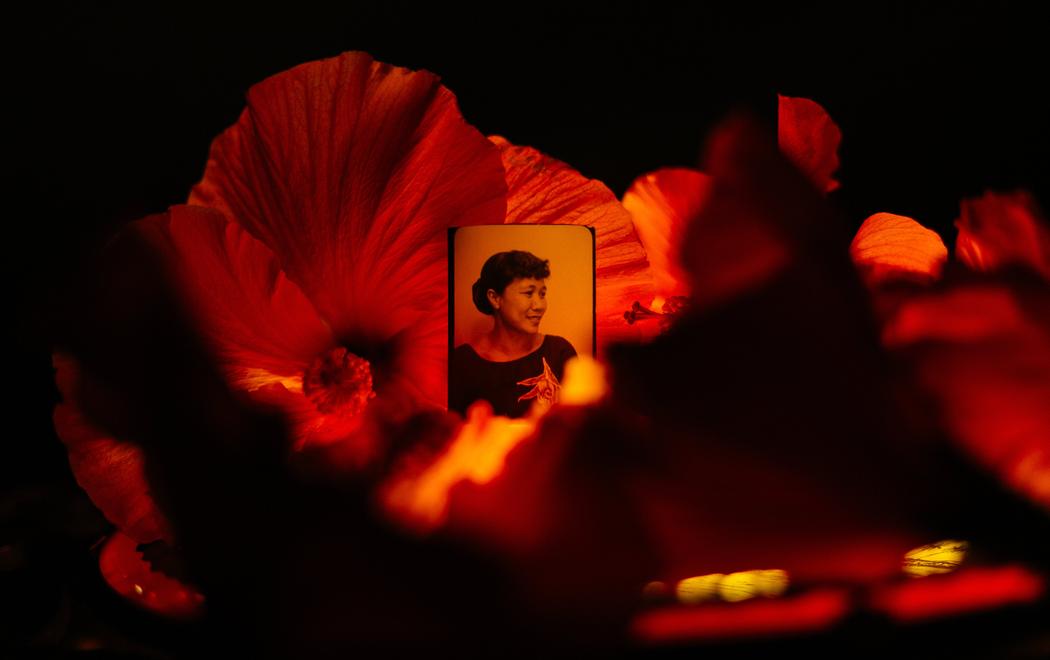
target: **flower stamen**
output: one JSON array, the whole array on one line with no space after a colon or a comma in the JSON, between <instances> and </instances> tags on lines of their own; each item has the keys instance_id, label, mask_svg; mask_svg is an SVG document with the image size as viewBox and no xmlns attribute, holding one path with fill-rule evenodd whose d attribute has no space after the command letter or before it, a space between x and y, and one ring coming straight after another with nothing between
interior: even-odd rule
<instances>
[{"instance_id":1,"label":"flower stamen","mask_svg":"<svg viewBox=\"0 0 1050 660\"><path fill-rule=\"evenodd\" d=\"M369 362L351 352L344 347L336 347L318 356L304 373L303 380L303 394L313 402L318 411L324 414L338 414L342 416L351 417L359 414L376 394L373 389L372 373Z\"/></svg>"},{"instance_id":2,"label":"flower stamen","mask_svg":"<svg viewBox=\"0 0 1050 660\"><path fill-rule=\"evenodd\" d=\"M652 308L644 306L638 301L634 301L630 309L624 313L624 317L629 325L636 323L654 320L659 320L661 332L667 330L673 322L684 313L687 308L688 300L685 296L673 296L665 300L655 299ZM653 309L659 306L659 310Z\"/></svg>"}]
</instances>

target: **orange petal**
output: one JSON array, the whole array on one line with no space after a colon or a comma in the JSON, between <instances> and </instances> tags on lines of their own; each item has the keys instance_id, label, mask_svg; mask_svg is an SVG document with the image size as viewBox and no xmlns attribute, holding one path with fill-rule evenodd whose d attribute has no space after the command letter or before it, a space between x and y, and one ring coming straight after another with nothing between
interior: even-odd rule
<instances>
[{"instance_id":1,"label":"orange petal","mask_svg":"<svg viewBox=\"0 0 1050 660\"><path fill-rule=\"evenodd\" d=\"M429 72L415 72L375 62L365 53L347 53L335 58L304 64L255 85L248 93L248 107L238 121L213 143L205 175L189 196L191 203L216 207L272 249L289 278L300 286L339 339L351 345L396 342L386 384L419 403L446 405L447 301L447 227L504 221L506 186L498 150L461 117L453 95Z\"/></svg>"},{"instance_id":2,"label":"orange petal","mask_svg":"<svg viewBox=\"0 0 1050 660\"><path fill-rule=\"evenodd\" d=\"M1020 191L1006 194L988 192L981 198L964 200L961 205L961 216L955 223L959 232L956 243L956 257L973 271L994 271L1010 265L1018 265L1030 268L1050 281L1050 227L1040 213L1033 197L1027 192Z\"/></svg>"},{"instance_id":3,"label":"orange petal","mask_svg":"<svg viewBox=\"0 0 1050 660\"><path fill-rule=\"evenodd\" d=\"M623 206L629 211L651 267L657 295L665 297L689 295L688 284L679 264L678 250L681 245L685 226L697 215L707 199L710 191L709 177L699 171L683 168L664 168L637 178L623 197Z\"/></svg>"},{"instance_id":4,"label":"orange petal","mask_svg":"<svg viewBox=\"0 0 1050 660\"><path fill-rule=\"evenodd\" d=\"M126 534L139 542L146 543L161 539L172 539L170 525L153 500L145 475L143 452L135 445L121 442L96 428L82 416L78 402L78 392L81 385L81 374L75 361L67 356L55 354L53 360L56 371L56 381L63 400L54 410L54 423L58 436L66 446L72 470L77 481L106 518Z\"/></svg>"},{"instance_id":5,"label":"orange petal","mask_svg":"<svg viewBox=\"0 0 1050 660\"><path fill-rule=\"evenodd\" d=\"M498 136L490 138L500 149L506 173L508 192L506 223L571 224L594 227L596 234L597 326L600 353L611 342L636 336L637 328L628 325L623 316L634 301L652 298L652 284L645 253L632 224L631 217L608 188L599 181L588 179L566 165L531 148L515 146Z\"/></svg>"},{"instance_id":6,"label":"orange petal","mask_svg":"<svg viewBox=\"0 0 1050 660\"><path fill-rule=\"evenodd\" d=\"M868 286L872 288L891 281L902 280L928 282L939 277L947 260L947 250L938 234L924 227L911 218L888 213L877 213L866 219L858 231L850 246L850 255Z\"/></svg>"},{"instance_id":7,"label":"orange petal","mask_svg":"<svg viewBox=\"0 0 1050 660\"><path fill-rule=\"evenodd\" d=\"M841 139L841 131L821 105L809 99L778 95L778 141L782 152L800 169L804 172L821 192L828 193L838 188L839 184L832 176L839 166L838 150Z\"/></svg>"}]
</instances>

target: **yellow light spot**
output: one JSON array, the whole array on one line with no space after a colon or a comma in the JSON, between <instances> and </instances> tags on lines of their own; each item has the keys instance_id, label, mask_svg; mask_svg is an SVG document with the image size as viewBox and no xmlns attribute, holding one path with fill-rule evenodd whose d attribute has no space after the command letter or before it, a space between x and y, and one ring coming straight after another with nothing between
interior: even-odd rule
<instances>
[{"instance_id":1,"label":"yellow light spot","mask_svg":"<svg viewBox=\"0 0 1050 660\"><path fill-rule=\"evenodd\" d=\"M758 594L764 597L777 597L782 595L787 589L790 583L788 575L786 571L778 569L763 570L754 571L755 577L755 583L758 590Z\"/></svg>"},{"instance_id":2,"label":"yellow light spot","mask_svg":"<svg viewBox=\"0 0 1050 660\"><path fill-rule=\"evenodd\" d=\"M139 595L143 595L144 591L142 587L138 584L134 584L133 587L135 592Z\"/></svg>"},{"instance_id":3,"label":"yellow light spot","mask_svg":"<svg viewBox=\"0 0 1050 660\"><path fill-rule=\"evenodd\" d=\"M605 369L600 362L588 356L581 355L574 358L566 363L562 387L560 394L560 403L568 405L588 405L598 401L604 397L608 389L605 377Z\"/></svg>"},{"instance_id":4,"label":"yellow light spot","mask_svg":"<svg viewBox=\"0 0 1050 660\"><path fill-rule=\"evenodd\" d=\"M695 604L716 600L722 600L728 602L737 602L759 597L773 598L780 596L787 590L790 582L786 571L777 569L743 571L727 574L715 573L683 579L676 585L676 595L680 603Z\"/></svg>"},{"instance_id":5,"label":"yellow light spot","mask_svg":"<svg viewBox=\"0 0 1050 660\"><path fill-rule=\"evenodd\" d=\"M756 571L743 571L726 575L719 584L718 594L721 598L729 602L738 602L756 597L759 593L758 581Z\"/></svg>"},{"instance_id":6,"label":"yellow light spot","mask_svg":"<svg viewBox=\"0 0 1050 660\"><path fill-rule=\"evenodd\" d=\"M931 575L950 573L958 568L964 560L969 546L968 541L954 540L944 540L919 547L909 551L905 555L903 563L903 572L912 577L925 577Z\"/></svg>"},{"instance_id":7,"label":"yellow light spot","mask_svg":"<svg viewBox=\"0 0 1050 660\"><path fill-rule=\"evenodd\" d=\"M716 599L720 582L725 576L719 573L692 577L681 580L676 586L675 593L679 602L685 604L698 604Z\"/></svg>"}]
</instances>

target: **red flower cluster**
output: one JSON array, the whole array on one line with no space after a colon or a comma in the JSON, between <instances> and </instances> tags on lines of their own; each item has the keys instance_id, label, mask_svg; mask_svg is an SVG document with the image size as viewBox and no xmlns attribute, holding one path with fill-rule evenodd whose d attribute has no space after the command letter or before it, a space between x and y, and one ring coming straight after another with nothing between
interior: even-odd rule
<instances>
[{"instance_id":1,"label":"red flower cluster","mask_svg":"<svg viewBox=\"0 0 1050 660\"><path fill-rule=\"evenodd\" d=\"M663 169L638 179L620 202L603 185L532 149L481 135L460 117L453 96L430 73L402 70L353 53L289 70L252 87L241 119L214 141L205 173L185 204L128 228L159 258L210 359L239 404L278 412L295 451L327 447L324 460L377 476L367 484L382 513L424 539L435 533L481 552L505 579L510 606L563 635L626 635L644 585L718 574L717 585L771 573L804 591L787 609L764 604L743 617L718 609L714 620L745 630L794 619L815 630L834 624L850 606L845 592L826 585L869 586L898 576L903 552L929 540L929 522L953 503L927 476L946 438L1042 507L1050 505L1050 232L1025 195L992 195L964 203L954 267L939 237L902 215L878 214L867 220L850 243L825 196L837 188L839 130L817 103L782 96L776 143L750 120L733 119L713 134L702 170ZM609 379L579 363L565 381L565 402L540 419L506 421L476 406L464 422L444 412L447 350L446 229L453 226L504 223L578 223L597 228L598 351L609 367ZM85 416L94 380L81 377L75 357L55 357L63 399L54 416L78 480L106 516L134 541L173 540L173 525L154 500L144 476L144 450L114 437L115 420ZM678 613L635 620L640 639L682 638L713 623ZM300 594L305 578L333 573L365 581L364 593L385 593L364 575L301 559L279 592ZM333 610L314 629L309 608L288 617L301 627L278 634L325 639L343 629ZM403 537L359 523L367 532L351 561L367 561L376 547L400 553ZM936 417L917 419L902 391L936 402ZM905 589L876 598L890 613L915 605ZM349 631L364 631L397 601L391 596ZM1009 574L1028 599L1042 590L1039 579ZM441 570L442 549L419 563ZM408 620L430 621L412 608Z\"/></svg>"}]
</instances>

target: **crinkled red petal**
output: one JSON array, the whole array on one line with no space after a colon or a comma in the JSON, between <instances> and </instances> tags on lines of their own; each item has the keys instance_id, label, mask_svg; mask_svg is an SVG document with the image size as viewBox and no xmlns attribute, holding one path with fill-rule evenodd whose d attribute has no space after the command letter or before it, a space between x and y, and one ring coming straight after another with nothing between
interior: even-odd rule
<instances>
[{"instance_id":1,"label":"crinkled red petal","mask_svg":"<svg viewBox=\"0 0 1050 660\"><path fill-rule=\"evenodd\" d=\"M989 192L980 198L964 200L961 206L961 214L955 225L959 232L956 243L956 257L973 271L994 271L1010 265L1024 266L1042 275L1045 279L1050 280L1050 225L1040 212L1034 199L1029 193L1020 191L1004 194Z\"/></svg>"},{"instance_id":2,"label":"crinkled red petal","mask_svg":"<svg viewBox=\"0 0 1050 660\"><path fill-rule=\"evenodd\" d=\"M656 292L660 297L688 296L689 292L686 277L679 264L680 258L678 252L682 242L685 227L698 215L710 193L710 178L698 171L684 168L664 168L637 178L623 197L623 205L631 215L638 235L643 245L653 273Z\"/></svg>"},{"instance_id":3,"label":"crinkled red petal","mask_svg":"<svg viewBox=\"0 0 1050 660\"><path fill-rule=\"evenodd\" d=\"M63 401L54 410L54 424L59 437L66 446L72 470L76 480L107 519L136 541L144 543L162 539L171 540L170 525L153 500L144 472L144 456L137 446L120 441L94 427L81 413L78 401L81 376L75 360L57 353L53 359L56 370L56 379Z\"/></svg>"},{"instance_id":4,"label":"crinkled red petal","mask_svg":"<svg viewBox=\"0 0 1050 660\"><path fill-rule=\"evenodd\" d=\"M820 191L826 193L835 190L840 185L832 176L839 166L838 149L841 140L841 131L821 105L809 99L778 95L778 142L783 153L800 169L805 173Z\"/></svg>"},{"instance_id":5,"label":"crinkled red petal","mask_svg":"<svg viewBox=\"0 0 1050 660\"><path fill-rule=\"evenodd\" d=\"M596 316L600 352L611 342L637 337L638 329L626 324L624 314L636 300L649 300L652 296L652 282L645 253L632 224L631 217L608 188L599 181L588 179L565 164L528 147L515 146L497 135L489 139L500 148L506 173L508 191L506 224L570 224L594 227L596 234L596 269L597 303Z\"/></svg>"},{"instance_id":6,"label":"crinkled red petal","mask_svg":"<svg viewBox=\"0 0 1050 660\"><path fill-rule=\"evenodd\" d=\"M162 573L154 571L138 551L136 540L117 531L105 544L99 558L99 565L102 576L114 591L135 605L166 617L183 620L196 618L203 614L204 598L196 589Z\"/></svg>"},{"instance_id":7,"label":"crinkled red petal","mask_svg":"<svg viewBox=\"0 0 1050 660\"><path fill-rule=\"evenodd\" d=\"M342 343L349 345L396 341L394 362L383 382L377 384L378 394L398 388L411 400L441 406L446 404L447 298L447 227L504 221L506 184L497 148L461 118L453 95L429 72L415 72L373 61L366 53L347 53L334 58L305 64L267 79L249 90L248 106L236 124L214 141L203 180L191 192L190 202L219 209L272 249L289 278L300 286Z\"/></svg>"}]
</instances>

